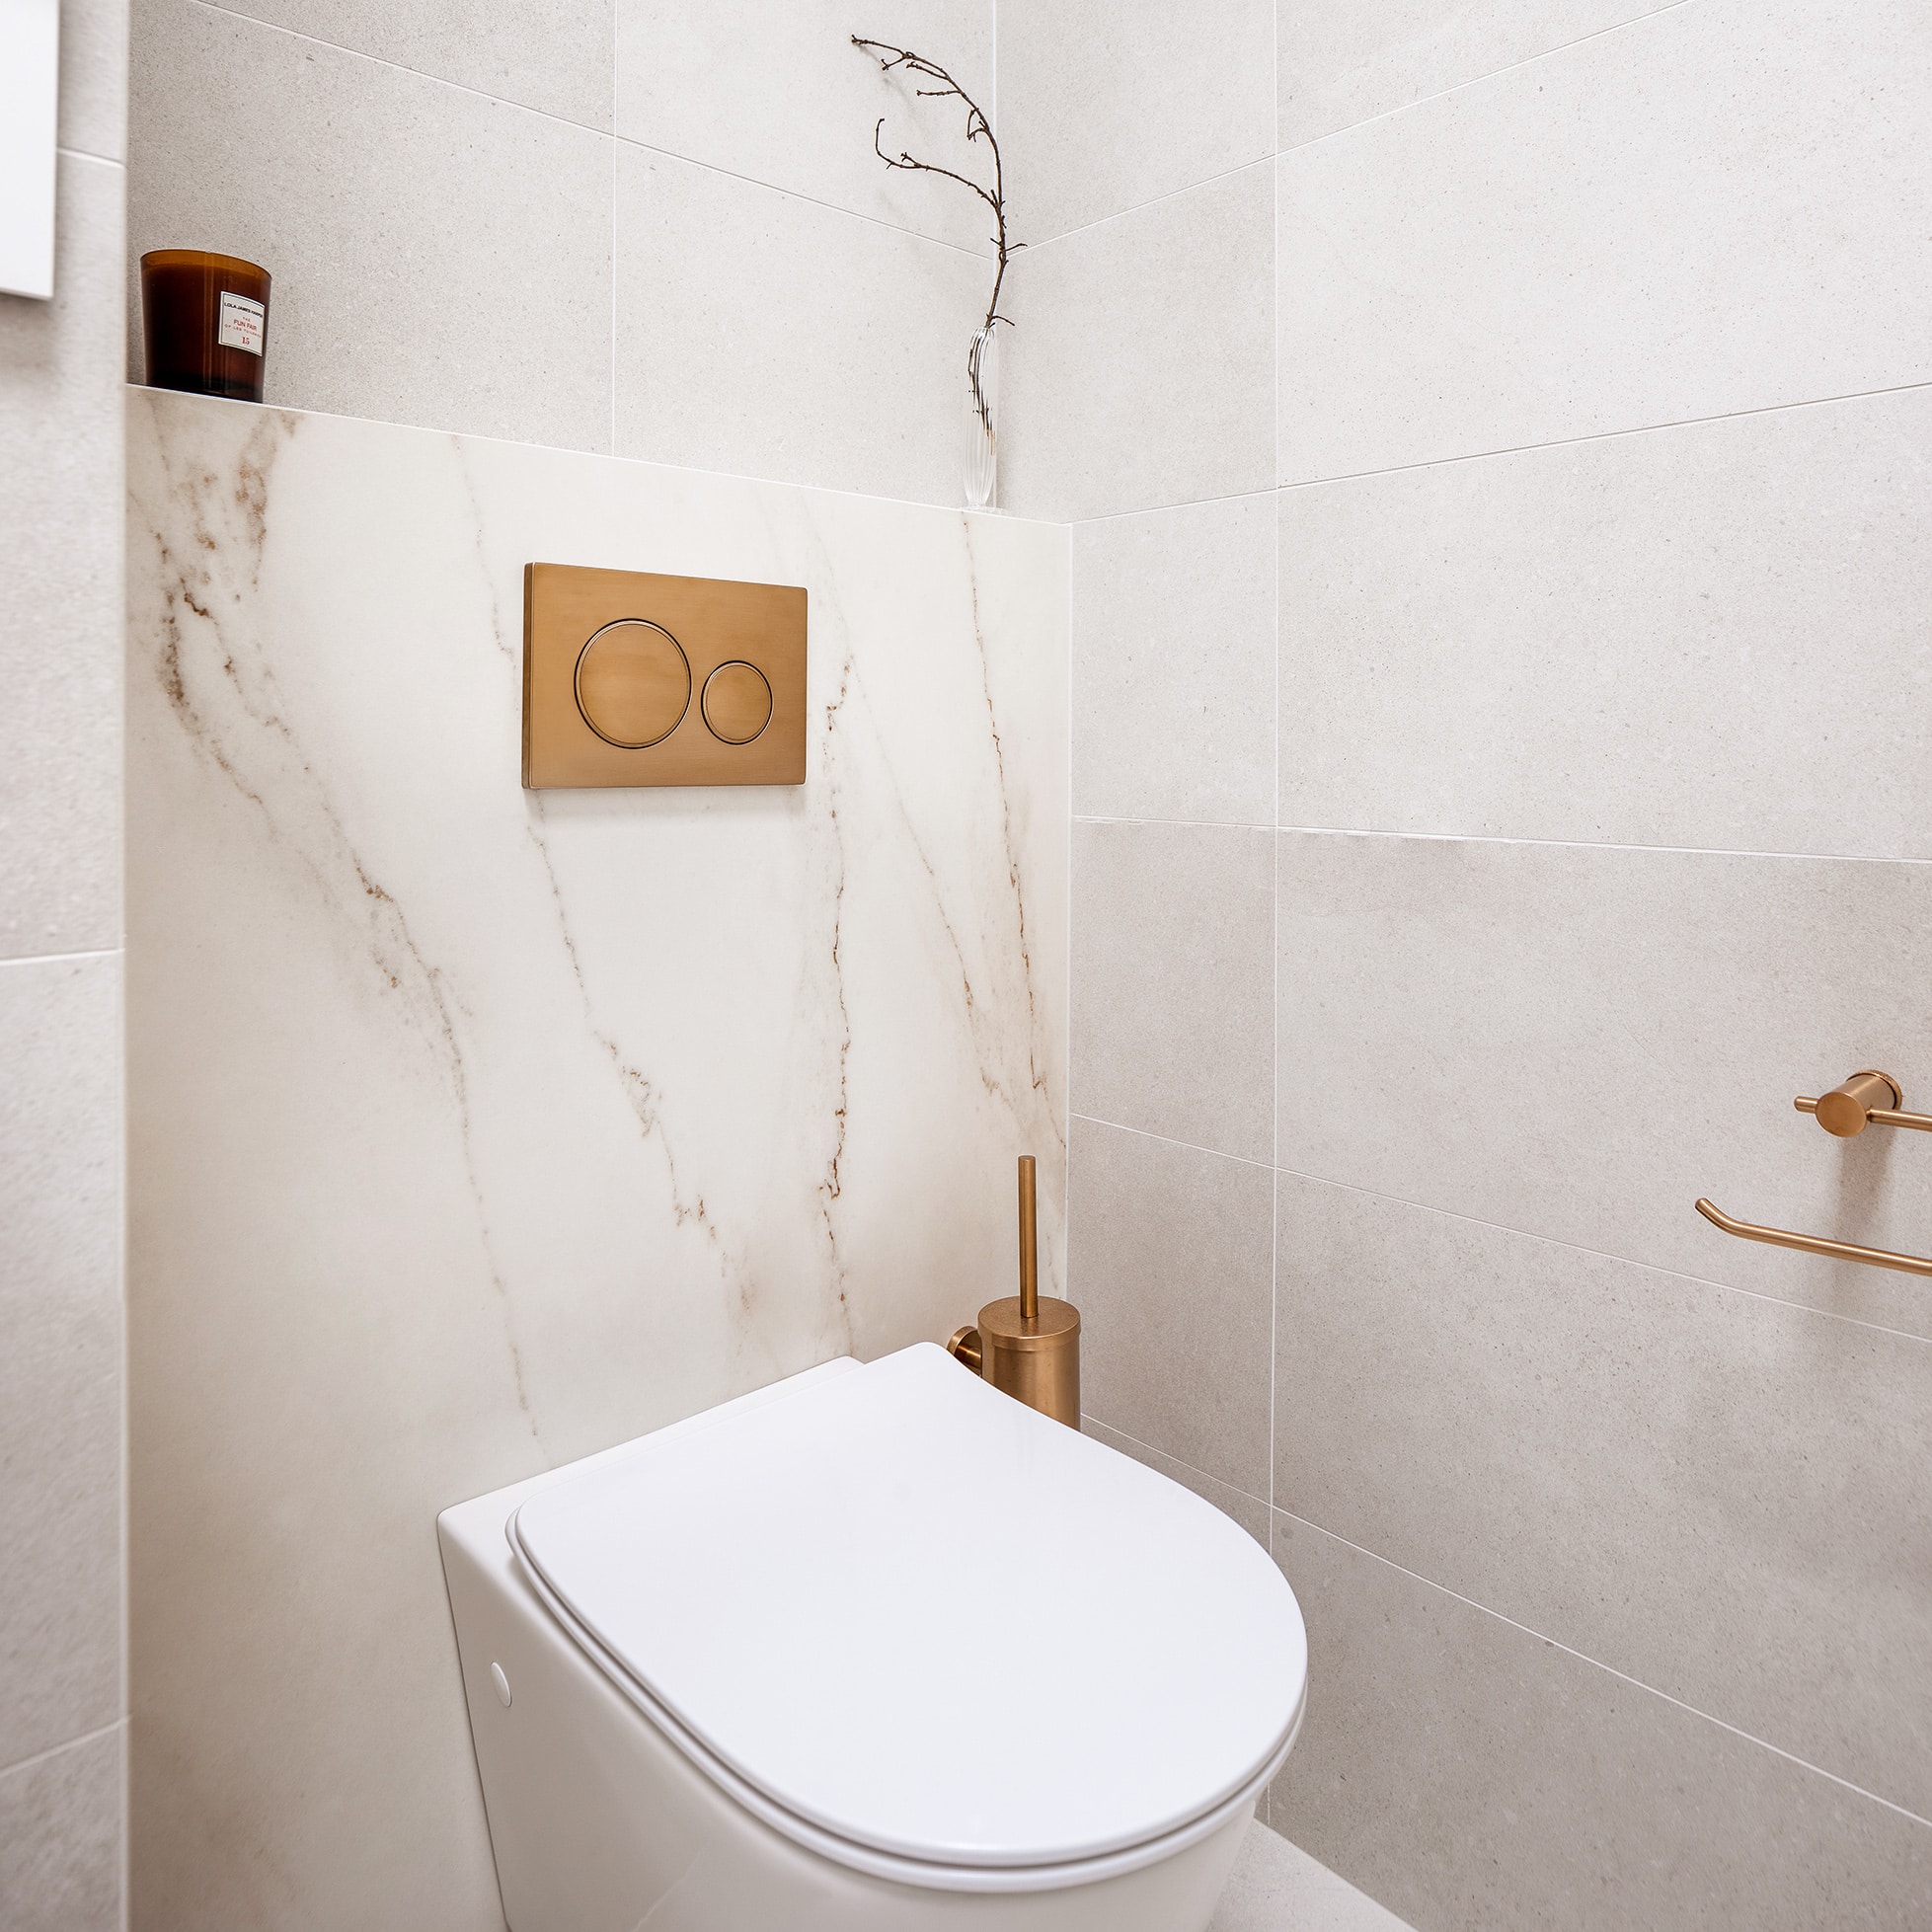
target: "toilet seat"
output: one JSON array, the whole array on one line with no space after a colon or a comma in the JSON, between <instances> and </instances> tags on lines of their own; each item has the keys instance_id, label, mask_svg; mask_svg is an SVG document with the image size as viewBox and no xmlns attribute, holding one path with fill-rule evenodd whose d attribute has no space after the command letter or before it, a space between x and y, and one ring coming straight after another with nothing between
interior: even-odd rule
<instances>
[{"instance_id":1,"label":"toilet seat","mask_svg":"<svg viewBox=\"0 0 1932 1932\"><path fill-rule=\"evenodd\" d=\"M507 1525L521 1569L549 1611L651 1721L713 1779L786 1835L858 1869L969 1891L1076 1883L1168 1856L1250 1802L1291 1746L1305 1696L1306 1641L1293 1595L1265 1552L1224 1515L1150 1470L1023 1407L924 1344L861 1368L801 1378L795 1393L662 1432L530 1495Z\"/></svg>"}]
</instances>

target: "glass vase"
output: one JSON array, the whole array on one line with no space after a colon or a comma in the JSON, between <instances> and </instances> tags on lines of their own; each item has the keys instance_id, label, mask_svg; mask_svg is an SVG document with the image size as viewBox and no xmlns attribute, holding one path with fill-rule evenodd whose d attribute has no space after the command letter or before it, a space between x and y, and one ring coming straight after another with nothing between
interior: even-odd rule
<instances>
[{"instance_id":1,"label":"glass vase","mask_svg":"<svg viewBox=\"0 0 1932 1932\"><path fill-rule=\"evenodd\" d=\"M996 329L991 326L975 334L970 341L966 362L966 379L963 396L963 475L966 502L970 507L989 508L997 506L998 345Z\"/></svg>"}]
</instances>

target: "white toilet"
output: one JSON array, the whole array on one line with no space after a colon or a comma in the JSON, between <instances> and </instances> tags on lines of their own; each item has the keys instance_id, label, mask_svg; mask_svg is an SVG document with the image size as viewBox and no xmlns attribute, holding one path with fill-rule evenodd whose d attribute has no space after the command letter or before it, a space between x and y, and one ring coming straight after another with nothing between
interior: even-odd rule
<instances>
[{"instance_id":1,"label":"white toilet","mask_svg":"<svg viewBox=\"0 0 1932 1932\"><path fill-rule=\"evenodd\" d=\"M1307 1648L1296 1599L1266 1553L1229 1519L1169 1480L997 1392L929 1344L869 1363L839 1359L600 1455L444 1511L441 1546L502 1904L512 1932L891 1932L999 1927L1028 1932L1198 1932L1208 1922L1260 1792L1289 1752L1303 1711Z\"/></svg>"}]
</instances>

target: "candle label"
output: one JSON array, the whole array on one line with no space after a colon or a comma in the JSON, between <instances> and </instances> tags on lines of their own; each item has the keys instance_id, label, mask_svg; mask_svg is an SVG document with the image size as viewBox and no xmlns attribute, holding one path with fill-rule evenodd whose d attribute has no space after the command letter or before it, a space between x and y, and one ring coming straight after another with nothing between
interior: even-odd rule
<instances>
[{"instance_id":1,"label":"candle label","mask_svg":"<svg viewBox=\"0 0 1932 1932\"><path fill-rule=\"evenodd\" d=\"M220 293L217 341L220 346L242 349L259 356L264 353L266 308L264 304L242 295L225 290Z\"/></svg>"}]
</instances>

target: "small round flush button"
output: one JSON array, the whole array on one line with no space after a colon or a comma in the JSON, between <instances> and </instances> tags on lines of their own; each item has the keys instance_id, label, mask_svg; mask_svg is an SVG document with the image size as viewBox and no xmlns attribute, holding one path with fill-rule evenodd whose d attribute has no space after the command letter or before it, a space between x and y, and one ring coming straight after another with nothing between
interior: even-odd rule
<instances>
[{"instance_id":1,"label":"small round flush button","mask_svg":"<svg viewBox=\"0 0 1932 1932\"><path fill-rule=\"evenodd\" d=\"M747 744L757 737L769 723L773 706L771 687L760 669L746 661L734 660L721 664L707 678L700 705L705 724L715 736L729 744Z\"/></svg>"},{"instance_id":2,"label":"small round flush button","mask_svg":"<svg viewBox=\"0 0 1932 1932\"><path fill-rule=\"evenodd\" d=\"M491 1665L491 1676L499 1701L506 1710L511 1704L511 1693L507 1677L501 1663L493 1662Z\"/></svg>"},{"instance_id":3,"label":"small round flush button","mask_svg":"<svg viewBox=\"0 0 1932 1932\"><path fill-rule=\"evenodd\" d=\"M575 681L577 703L584 721L596 734L618 748L639 749L658 743L675 730L688 709L692 680L688 662L678 642L662 627L642 619L624 619L603 626L585 643L578 658Z\"/></svg>"}]
</instances>

